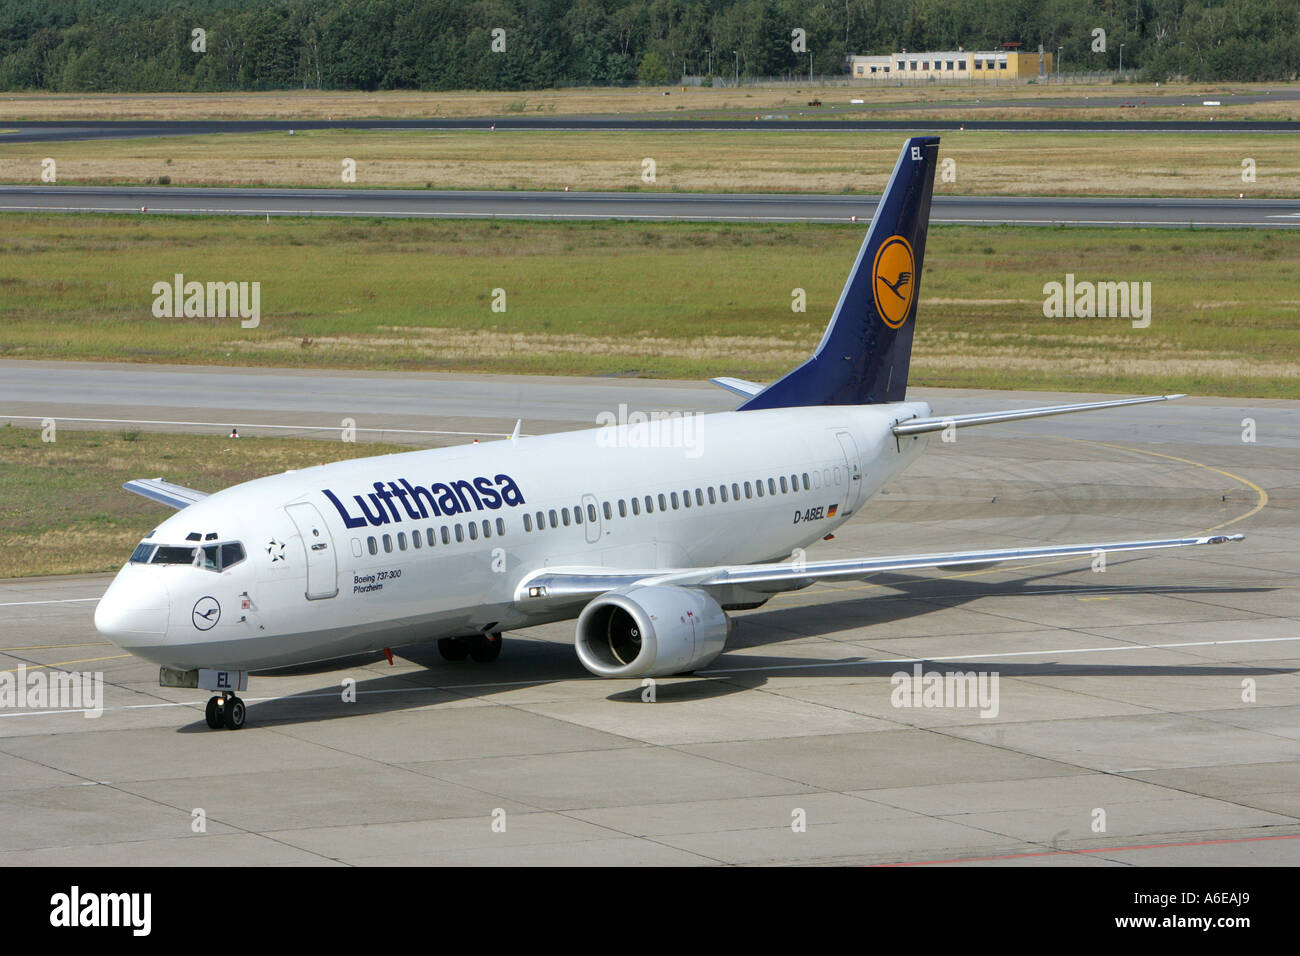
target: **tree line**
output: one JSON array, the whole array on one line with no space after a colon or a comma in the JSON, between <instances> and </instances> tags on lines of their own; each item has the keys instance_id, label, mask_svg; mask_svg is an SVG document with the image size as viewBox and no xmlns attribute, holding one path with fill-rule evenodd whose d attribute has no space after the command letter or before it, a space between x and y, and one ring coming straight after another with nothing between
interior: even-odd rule
<instances>
[{"instance_id":1,"label":"tree line","mask_svg":"<svg viewBox=\"0 0 1300 956\"><path fill-rule=\"evenodd\" d=\"M1063 73L1114 70L1123 47L1124 64L1151 80L1290 80L1300 75L1300 3L1291 0L688 0L100 0L0 0L0 88L7 90L102 91L509 89L670 83L683 75L766 76L842 73L846 55L911 50L995 49L1005 42L1020 42L1023 50L1061 51ZM1105 31L1104 49L1099 49L1097 30Z\"/></svg>"}]
</instances>

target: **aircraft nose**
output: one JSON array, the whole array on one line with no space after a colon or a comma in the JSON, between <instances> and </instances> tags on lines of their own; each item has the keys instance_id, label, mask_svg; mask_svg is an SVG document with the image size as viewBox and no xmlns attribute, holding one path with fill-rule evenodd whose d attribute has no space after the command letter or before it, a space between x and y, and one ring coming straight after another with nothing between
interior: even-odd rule
<instances>
[{"instance_id":1,"label":"aircraft nose","mask_svg":"<svg viewBox=\"0 0 1300 956\"><path fill-rule=\"evenodd\" d=\"M94 614L94 624L99 633L124 650L155 646L164 643L170 608L169 596L164 584L133 574L130 580L124 580L120 575L112 583L98 604Z\"/></svg>"}]
</instances>

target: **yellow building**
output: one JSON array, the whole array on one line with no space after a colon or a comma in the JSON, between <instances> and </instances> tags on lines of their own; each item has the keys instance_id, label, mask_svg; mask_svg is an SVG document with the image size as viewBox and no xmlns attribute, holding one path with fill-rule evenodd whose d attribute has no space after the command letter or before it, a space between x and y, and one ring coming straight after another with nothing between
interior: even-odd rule
<instances>
[{"instance_id":1,"label":"yellow building","mask_svg":"<svg viewBox=\"0 0 1300 956\"><path fill-rule=\"evenodd\" d=\"M960 50L915 53L906 51L887 55L857 55L849 57L850 75L855 78L956 80L1030 79L1051 74L1053 66L1053 54L1048 52L990 51L965 51Z\"/></svg>"}]
</instances>

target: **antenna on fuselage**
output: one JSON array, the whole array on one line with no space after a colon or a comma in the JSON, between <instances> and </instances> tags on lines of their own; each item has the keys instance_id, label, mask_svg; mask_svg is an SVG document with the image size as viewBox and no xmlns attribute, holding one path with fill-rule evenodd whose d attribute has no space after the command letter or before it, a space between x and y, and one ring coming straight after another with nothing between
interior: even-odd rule
<instances>
[{"instance_id":1,"label":"antenna on fuselage","mask_svg":"<svg viewBox=\"0 0 1300 956\"><path fill-rule=\"evenodd\" d=\"M519 438L522 424L522 419L518 419L510 437L509 435L510 440L515 440Z\"/></svg>"}]
</instances>

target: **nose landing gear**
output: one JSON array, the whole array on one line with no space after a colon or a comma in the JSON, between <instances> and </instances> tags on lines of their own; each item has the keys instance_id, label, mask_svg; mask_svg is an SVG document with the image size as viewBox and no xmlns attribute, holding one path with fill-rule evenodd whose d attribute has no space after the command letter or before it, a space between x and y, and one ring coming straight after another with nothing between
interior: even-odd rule
<instances>
[{"instance_id":1,"label":"nose landing gear","mask_svg":"<svg viewBox=\"0 0 1300 956\"><path fill-rule=\"evenodd\" d=\"M246 708L244 702L238 697L231 693L224 693L220 696L213 696L207 703L205 714L207 724L212 729L219 729L224 728L232 730L239 730L245 725L246 715Z\"/></svg>"}]
</instances>

